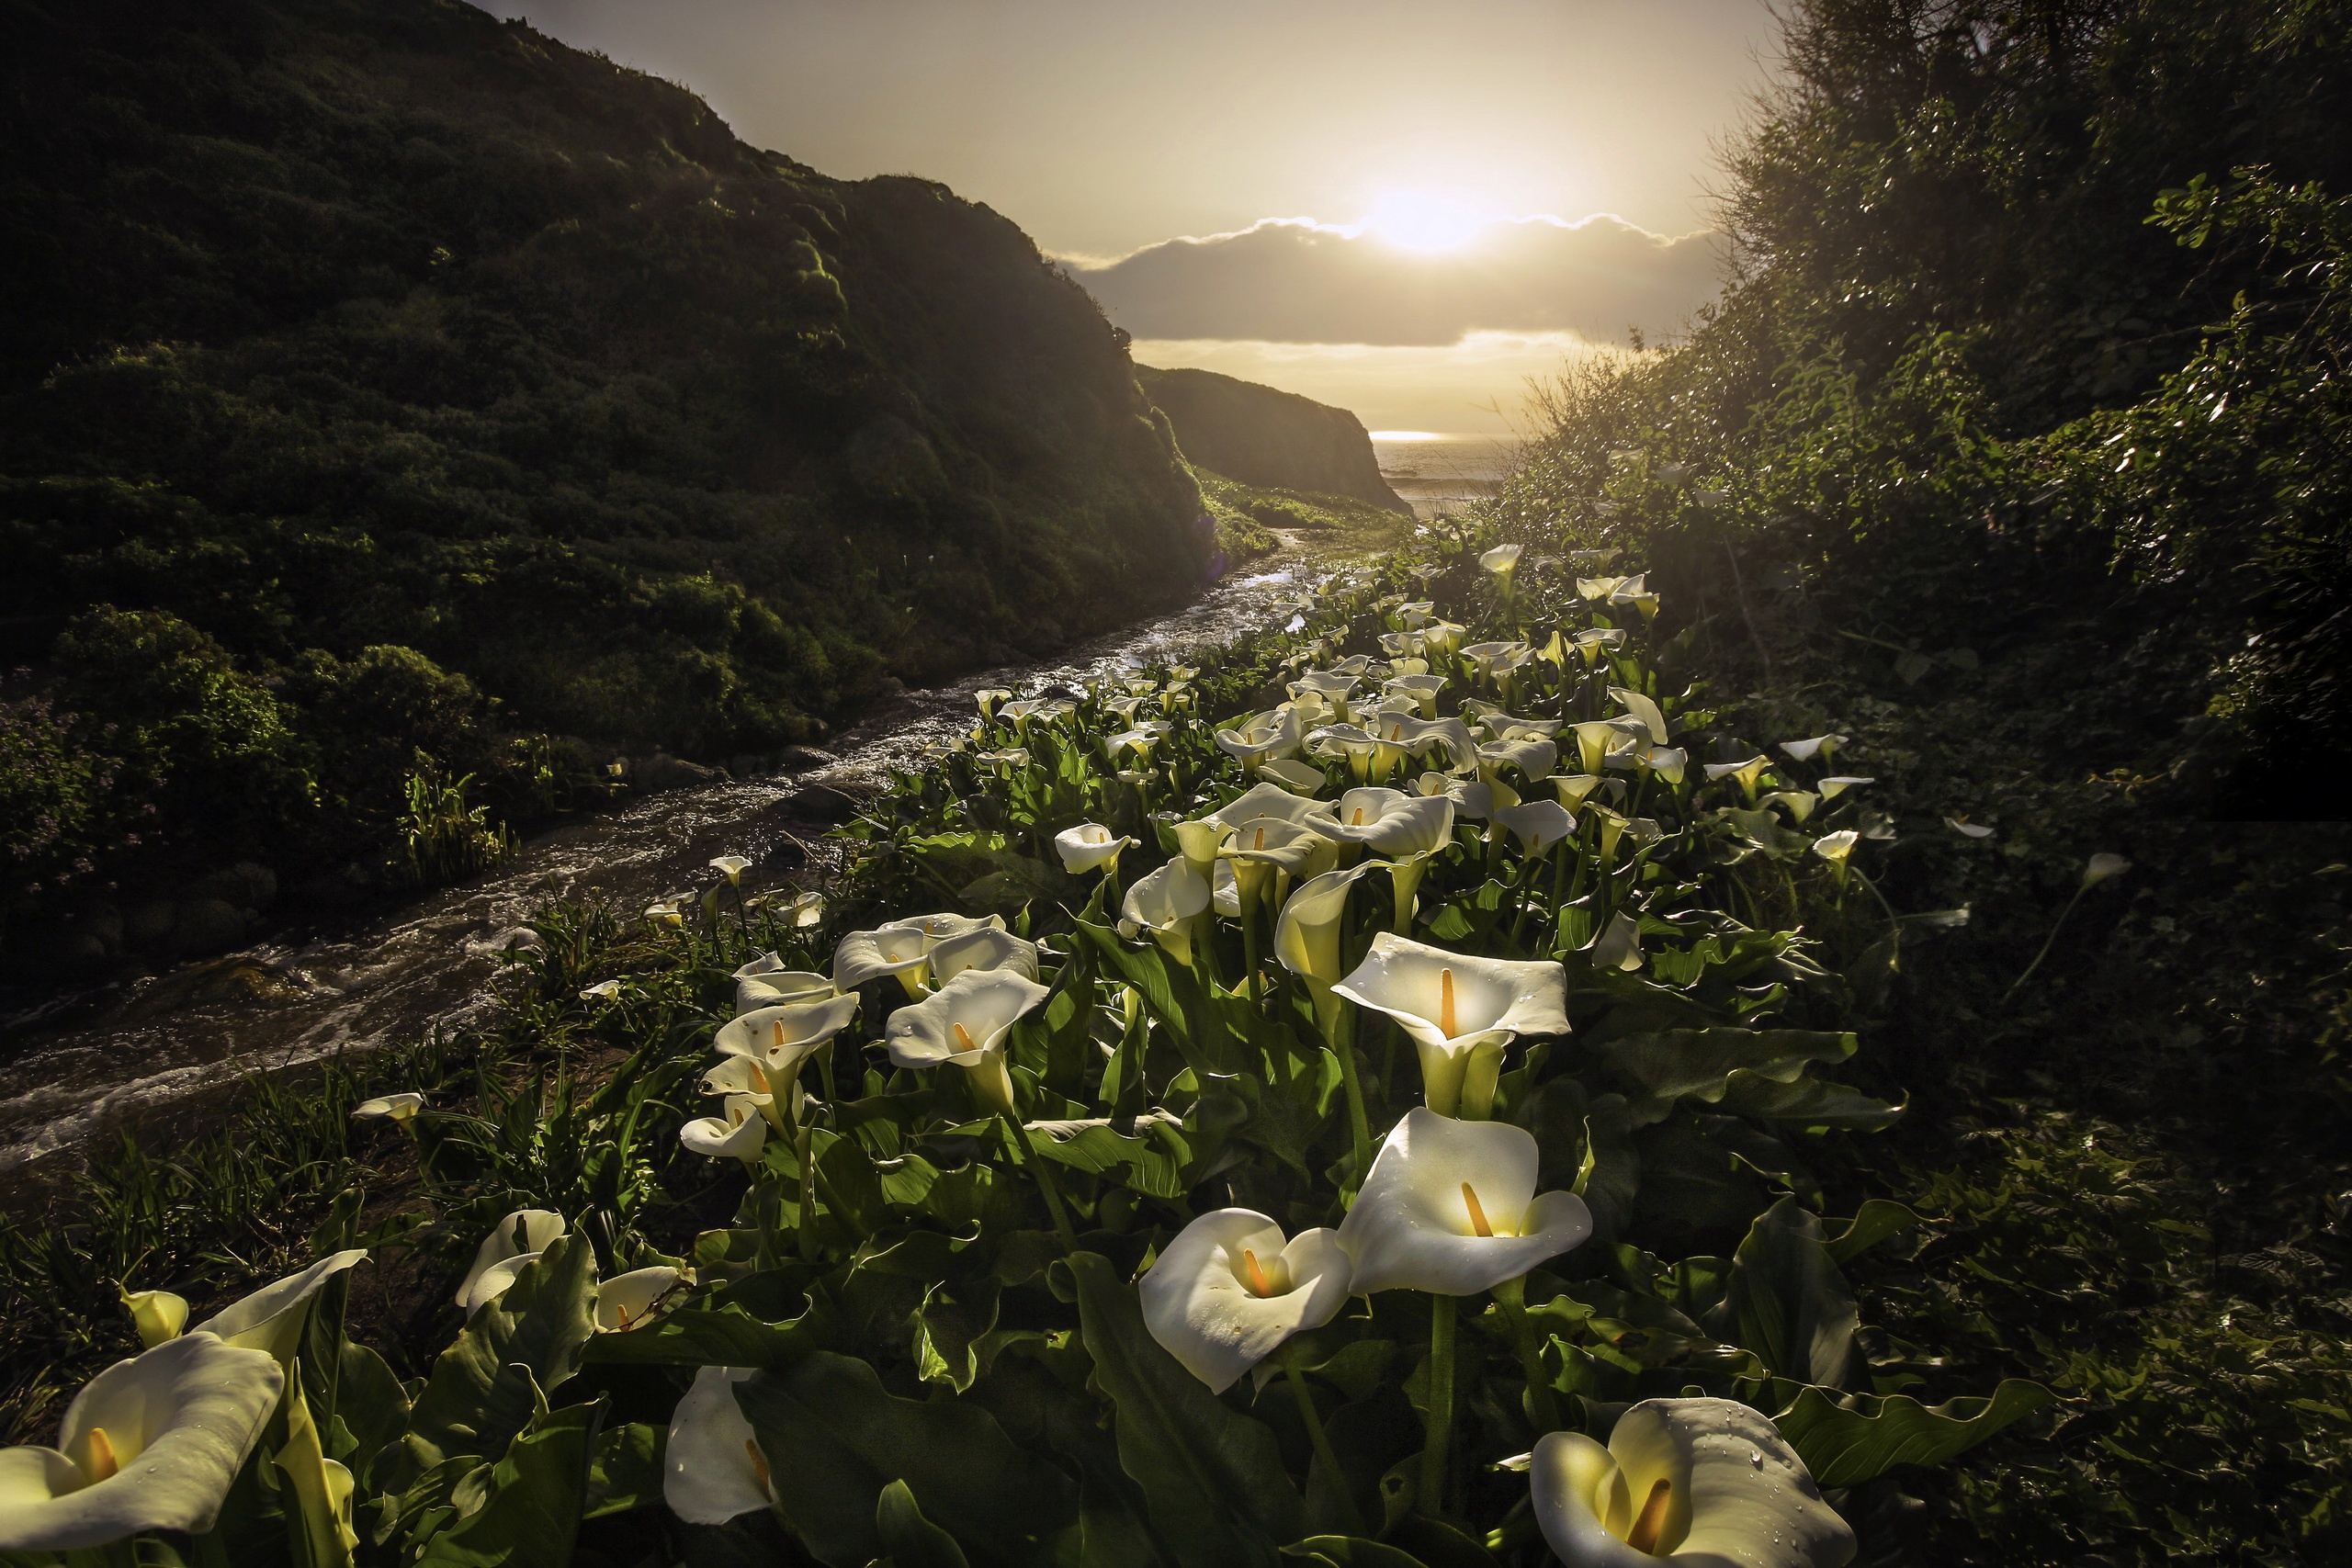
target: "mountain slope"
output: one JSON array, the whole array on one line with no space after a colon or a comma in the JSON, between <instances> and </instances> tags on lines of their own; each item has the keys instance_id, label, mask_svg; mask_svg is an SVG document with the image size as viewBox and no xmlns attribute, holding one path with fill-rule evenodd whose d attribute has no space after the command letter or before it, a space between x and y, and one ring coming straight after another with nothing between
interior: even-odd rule
<instances>
[{"instance_id":1,"label":"mountain slope","mask_svg":"<svg viewBox=\"0 0 2352 1568\"><path fill-rule=\"evenodd\" d=\"M1352 412L1296 395L1199 368L1160 369L1138 365L1136 375L1148 398L1169 419L1185 456L1199 466L1251 486L1345 496L1410 515L1410 509L1383 479L1365 428Z\"/></svg>"}]
</instances>

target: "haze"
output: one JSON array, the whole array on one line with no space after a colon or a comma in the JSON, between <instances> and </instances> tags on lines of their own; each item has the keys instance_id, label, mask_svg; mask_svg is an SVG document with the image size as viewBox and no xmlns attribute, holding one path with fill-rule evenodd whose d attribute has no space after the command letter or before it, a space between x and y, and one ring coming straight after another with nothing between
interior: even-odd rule
<instances>
[{"instance_id":1,"label":"haze","mask_svg":"<svg viewBox=\"0 0 2352 1568\"><path fill-rule=\"evenodd\" d=\"M1642 0L1638 3L1125 3L1122 0L557 0L493 9L696 90L745 138L842 177L917 173L1004 212L1074 271L1133 333L1139 361L1220 369L1353 408L1371 428L1494 433L1509 426L1527 380L1637 325L1651 338L1669 334L1713 289L1705 190L1717 144L1763 83L1770 19L1761 0Z\"/></svg>"}]
</instances>

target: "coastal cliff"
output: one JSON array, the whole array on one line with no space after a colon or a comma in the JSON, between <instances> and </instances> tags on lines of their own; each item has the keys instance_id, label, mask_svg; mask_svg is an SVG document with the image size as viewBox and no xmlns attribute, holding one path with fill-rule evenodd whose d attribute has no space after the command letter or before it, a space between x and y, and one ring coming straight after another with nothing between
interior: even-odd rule
<instances>
[{"instance_id":1,"label":"coastal cliff","mask_svg":"<svg viewBox=\"0 0 2352 1568\"><path fill-rule=\"evenodd\" d=\"M1183 455L1196 466L1250 486L1348 497L1410 516L1410 508L1383 479L1365 428L1352 412L1295 394L1198 368L1163 369L1137 366L1136 376L1148 398L1168 417Z\"/></svg>"}]
</instances>

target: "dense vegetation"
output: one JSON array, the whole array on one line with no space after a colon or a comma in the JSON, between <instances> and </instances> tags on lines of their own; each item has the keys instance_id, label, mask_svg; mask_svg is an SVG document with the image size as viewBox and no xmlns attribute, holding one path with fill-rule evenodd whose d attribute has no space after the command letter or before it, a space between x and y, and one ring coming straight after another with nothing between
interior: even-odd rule
<instances>
[{"instance_id":1,"label":"dense vegetation","mask_svg":"<svg viewBox=\"0 0 2352 1568\"><path fill-rule=\"evenodd\" d=\"M178 1515L85 1452L88 1416L67 1414L60 1463L87 1478L52 1502L25 1487L0 1540L31 1563L140 1533L141 1561L1533 1567L1670 1550L1686 1538L1707 1560L1843 1568L1860 1538L1874 1561L1904 1542L1897 1477L1950 1461L2052 1399L2027 1382L1976 1383L1923 1348L1863 1328L1846 1274L1881 1250L1914 1256L1917 1216L1877 1188L1865 1146L1905 1113L1846 1025L1930 920L1891 920L1874 894L1873 790L1820 738L1786 737L1767 754L1688 683L1695 635L1658 637L1641 581L1475 555L1457 535L1292 604L1289 627L1186 670L1132 670L1018 700L985 691L970 736L840 829L846 870L825 898L725 881L629 919L550 911L513 956L488 1034L436 1041L326 1076L304 1093L262 1085L229 1136L200 1139L178 1162L109 1158L51 1222L0 1228L0 1306L18 1326L6 1366L19 1431L43 1437L62 1395L118 1349L151 1347L105 1375L130 1381L206 1356L244 1387L252 1456L204 1472L219 1507ZM1595 1517L1556 1458L1615 1452L1646 1503L1639 1518ZM1642 1458L1623 1438L1645 1419L1690 1423L1680 1458ZM1577 1556L1562 1524L1582 1517L1615 1555ZM238 1288L301 1269L251 1308Z\"/></svg>"},{"instance_id":2,"label":"dense vegetation","mask_svg":"<svg viewBox=\"0 0 2352 1568\"><path fill-rule=\"evenodd\" d=\"M1102 315L1009 221L914 178L843 183L741 142L692 94L444 0L265 0L189 8L9 0L0 231L9 304L0 327L0 658L28 668L0 705L1 905L156 863L158 842L196 871L266 844L280 863L331 863L383 841L421 751L444 783L471 773L506 806L593 787L604 756L664 750L713 761L807 739L883 683L1045 649L1189 593L1214 551L1197 491ZM510 750L509 733L574 737L587 745Z\"/></svg>"},{"instance_id":3,"label":"dense vegetation","mask_svg":"<svg viewBox=\"0 0 2352 1568\"><path fill-rule=\"evenodd\" d=\"M1761 728L1838 728L1889 808L1883 887L1898 909L1971 908L1970 923L1916 945L1877 1016L1919 1099L1886 1147L1932 1184L1943 1223L1922 1264L1864 1281L1894 1345L1938 1344L1953 1365L2042 1378L2073 1402L2055 1426L2001 1438L1956 1472L1920 1483L1920 1561L2330 1562L2343 1556L2352 1398L2345 1354L2352 1095L2341 1065L2347 995L2347 570L2352 568L2352 21L2330 4L1807 0L1788 17L1789 83L1732 153L1724 201L1738 265L1727 294L1679 344L1571 375L1554 390L1548 434L1491 515L1532 547L1631 546L1696 639L1712 691ZM2075 906L2076 856L2122 852L2135 869Z\"/></svg>"}]
</instances>

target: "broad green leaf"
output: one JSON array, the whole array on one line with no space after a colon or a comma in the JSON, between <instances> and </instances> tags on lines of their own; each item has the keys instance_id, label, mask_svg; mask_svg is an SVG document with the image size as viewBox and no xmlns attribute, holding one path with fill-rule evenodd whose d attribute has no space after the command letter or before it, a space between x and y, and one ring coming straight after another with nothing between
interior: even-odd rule
<instances>
[{"instance_id":1,"label":"broad green leaf","mask_svg":"<svg viewBox=\"0 0 2352 1568\"><path fill-rule=\"evenodd\" d=\"M1892 1235L1921 1224L1919 1216L1905 1205L1887 1200L1867 1200L1842 1230L1827 1237L1826 1244L1832 1260L1841 1264Z\"/></svg>"},{"instance_id":2,"label":"broad green leaf","mask_svg":"<svg viewBox=\"0 0 2352 1568\"><path fill-rule=\"evenodd\" d=\"M969 1568L967 1559L953 1537L925 1517L910 1487L902 1480L894 1480L882 1489L877 1502L876 1526L877 1534L896 1568Z\"/></svg>"},{"instance_id":3,"label":"broad green leaf","mask_svg":"<svg viewBox=\"0 0 2352 1568\"><path fill-rule=\"evenodd\" d=\"M413 1406L407 1442L419 1471L452 1455L473 1454L493 1461L542 1409L543 1390L555 1388L572 1375L593 1334L597 1273L593 1248L584 1235L562 1236L517 1274L512 1287L476 1313L455 1344L436 1359L426 1387Z\"/></svg>"},{"instance_id":4,"label":"broad green leaf","mask_svg":"<svg viewBox=\"0 0 2352 1568\"><path fill-rule=\"evenodd\" d=\"M1843 1085L1807 1077L1781 1083L1759 1074L1740 1071L1730 1076L1719 1102L1723 1111L1763 1121L1786 1122L1810 1129L1883 1130L1901 1117L1905 1106L1889 1104Z\"/></svg>"},{"instance_id":5,"label":"broad green leaf","mask_svg":"<svg viewBox=\"0 0 2352 1568\"><path fill-rule=\"evenodd\" d=\"M2028 1414L2057 1401L2057 1395L2039 1383L2005 1379L1990 1397L1966 1396L1930 1408L1908 1395L1850 1396L1850 1406L1822 1388L1807 1387L1773 1420L1825 1490L1853 1486L1902 1466L1933 1466L1947 1462Z\"/></svg>"},{"instance_id":6,"label":"broad green leaf","mask_svg":"<svg viewBox=\"0 0 2352 1568\"><path fill-rule=\"evenodd\" d=\"M1854 1053L1858 1041L1849 1033L1792 1030L1747 1030L1722 1027L1704 1029L1679 1029L1622 1036L1600 1048L1604 1060L1639 1088L1629 1107L1635 1127L1663 1120L1685 1095L1713 1103L1723 1100L1727 1081L1743 1072L1784 1083L1797 1078L1807 1063L1843 1061Z\"/></svg>"},{"instance_id":7,"label":"broad green leaf","mask_svg":"<svg viewBox=\"0 0 2352 1568\"><path fill-rule=\"evenodd\" d=\"M1331 1535L1308 1537L1282 1548L1283 1556L1312 1568L1425 1568L1420 1560L1398 1549L1363 1538Z\"/></svg>"},{"instance_id":8,"label":"broad green leaf","mask_svg":"<svg viewBox=\"0 0 2352 1568\"><path fill-rule=\"evenodd\" d=\"M409 1427L409 1402L397 1376L380 1356L368 1348L346 1340L341 1348L335 1425L352 1443L348 1451L333 1453L364 1484L378 1456Z\"/></svg>"},{"instance_id":9,"label":"broad green leaf","mask_svg":"<svg viewBox=\"0 0 2352 1568\"><path fill-rule=\"evenodd\" d=\"M601 1403L550 1411L516 1437L489 1473L486 1497L479 1509L436 1534L417 1562L416 1568L569 1568L587 1493L602 1410Z\"/></svg>"},{"instance_id":10,"label":"broad green leaf","mask_svg":"<svg viewBox=\"0 0 2352 1568\"><path fill-rule=\"evenodd\" d=\"M1592 1101L1585 1118L1585 1156L1574 1189L1585 1200L1592 1213L1595 1236L1604 1241L1616 1239L1631 1221L1641 1179L1639 1161L1634 1144L1629 1112L1624 1098L1611 1094Z\"/></svg>"},{"instance_id":11,"label":"broad green leaf","mask_svg":"<svg viewBox=\"0 0 2352 1568\"><path fill-rule=\"evenodd\" d=\"M1060 1469L1014 1445L990 1414L943 1393L920 1401L891 1396L866 1362L819 1350L781 1371L772 1371L737 1386L736 1397L758 1437L782 1510L812 1554L834 1568L860 1568L887 1551L876 1523L881 1492L893 1480L905 1481L921 1499L925 1516L952 1533L977 1560L1023 1562L1035 1554L1037 1542L1076 1518L1077 1486Z\"/></svg>"},{"instance_id":12,"label":"broad green leaf","mask_svg":"<svg viewBox=\"0 0 2352 1568\"><path fill-rule=\"evenodd\" d=\"M596 1440L586 1491L582 1517L592 1518L659 1504L662 1498L663 1459L666 1444L666 1427L644 1422L631 1422L605 1430Z\"/></svg>"},{"instance_id":13,"label":"broad green leaf","mask_svg":"<svg viewBox=\"0 0 2352 1568\"><path fill-rule=\"evenodd\" d=\"M1282 1468L1279 1447L1271 1429L1229 1409L1148 1336L1136 1293L1106 1258L1079 1251L1067 1261L1075 1282L1085 1345L1094 1359L1094 1379L1116 1406L1114 1427L1121 1464L1145 1493L1152 1532L1185 1568L1227 1568L1238 1564L1273 1564L1278 1542L1296 1539L1304 1505Z\"/></svg>"},{"instance_id":14,"label":"broad green leaf","mask_svg":"<svg viewBox=\"0 0 2352 1568\"><path fill-rule=\"evenodd\" d=\"M786 1365L812 1348L815 1337L798 1323L768 1324L737 1305L715 1309L680 1308L665 1314L652 1323L626 1332L598 1334L584 1347L583 1361L598 1364L651 1364L693 1367L706 1366L776 1367Z\"/></svg>"},{"instance_id":15,"label":"broad green leaf","mask_svg":"<svg viewBox=\"0 0 2352 1568\"><path fill-rule=\"evenodd\" d=\"M1757 1355L1773 1375L1800 1382L1834 1388L1842 1386L1849 1371L1858 1319L1855 1300L1829 1252L1820 1219L1783 1198L1758 1218L1736 1251L1720 1316L1728 1321L1709 1325L1721 1336L1728 1326L1741 1345Z\"/></svg>"}]
</instances>

